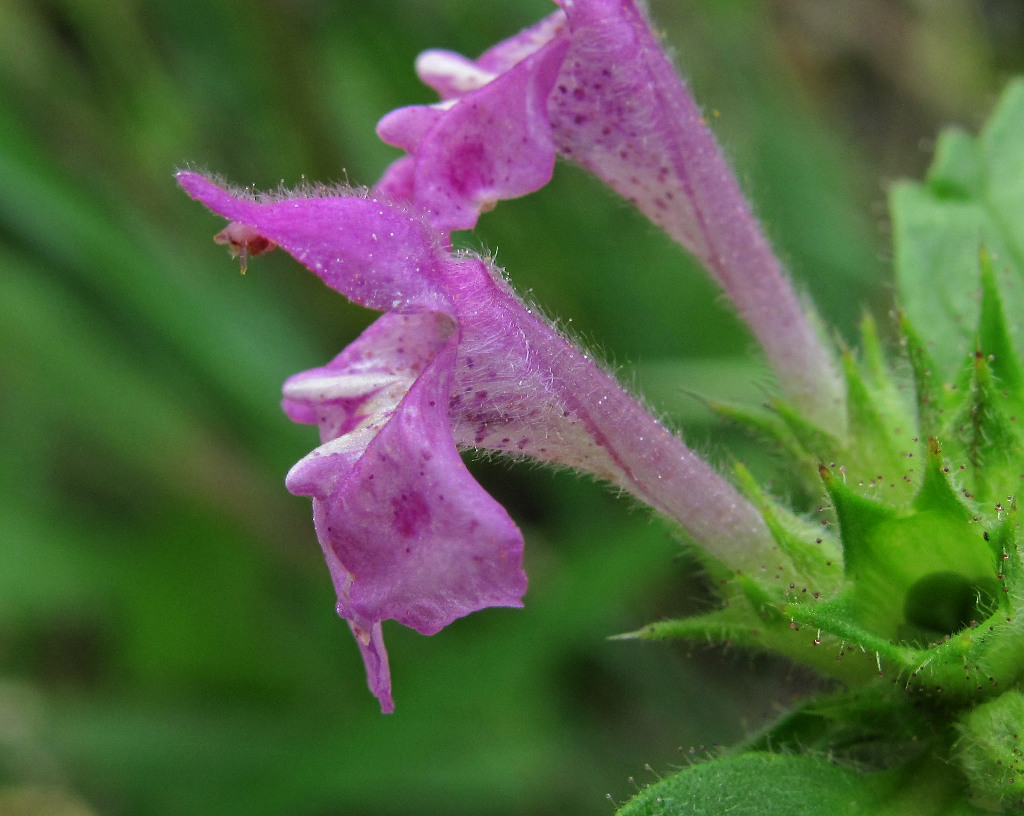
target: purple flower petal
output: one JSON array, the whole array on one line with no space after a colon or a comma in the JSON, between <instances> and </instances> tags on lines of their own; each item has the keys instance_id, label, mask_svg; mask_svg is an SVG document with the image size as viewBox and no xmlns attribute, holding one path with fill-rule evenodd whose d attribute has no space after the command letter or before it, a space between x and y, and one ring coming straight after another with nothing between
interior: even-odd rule
<instances>
[{"instance_id":1,"label":"purple flower petal","mask_svg":"<svg viewBox=\"0 0 1024 816\"><path fill-rule=\"evenodd\" d=\"M441 242L425 222L354 191L315 188L291 194L294 198L268 195L257 200L251 196L232 193L194 172L184 171L177 175L180 185L193 197L232 222L237 222L287 251L331 286L357 304L386 312L399 303L405 309L449 311L451 306L443 299L441 283L432 277L433 265L424 267L420 259L433 257Z\"/></svg>"},{"instance_id":2,"label":"purple flower petal","mask_svg":"<svg viewBox=\"0 0 1024 816\"><path fill-rule=\"evenodd\" d=\"M504 40L484 52L475 62L482 70L497 74L507 71L554 39L565 39L568 35L564 11L555 11L535 24Z\"/></svg>"},{"instance_id":3,"label":"purple flower petal","mask_svg":"<svg viewBox=\"0 0 1024 816\"><path fill-rule=\"evenodd\" d=\"M489 606L518 606L527 583L520 567L523 539L504 510L472 478L459 457L448 425L445 400L455 342L449 342L410 390L391 417L360 451L352 450L359 440L344 436L323 445L297 464L288 475L287 486L296 494L313 496L319 537L336 556L346 575L334 580L339 591L339 613L348 619L394 619L428 636L470 612Z\"/></svg>"},{"instance_id":4,"label":"purple flower petal","mask_svg":"<svg viewBox=\"0 0 1024 816\"><path fill-rule=\"evenodd\" d=\"M382 626L380 621L349 620L349 626L356 640L367 674L369 689L380 702L382 713L393 713L394 709L389 662L387 652L383 642ZM328 557L328 563L332 568L332 576L335 571L334 565Z\"/></svg>"},{"instance_id":5,"label":"purple flower petal","mask_svg":"<svg viewBox=\"0 0 1024 816\"><path fill-rule=\"evenodd\" d=\"M392 618L429 636L460 617L488 606L520 606L527 580L521 568L522 536L507 514L473 479L458 456L448 420L448 403L456 351L455 327L445 314L390 314L381 318L327 367L293 377L284 385L288 405L304 405L314 412L325 442L297 464L285 480L292 493L313 496L315 526L339 597L338 614L350 621L366 661L369 684L387 708L386 655L378 633L380 621Z\"/></svg>"},{"instance_id":6,"label":"purple flower petal","mask_svg":"<svg viewBox=\"0 0 1024 816\"><path fill-rule=\"evenodd\" d=\"M483 86L472 88L474 81L460 83L467 60L453 61L444 89L473 88L456 100L436 106L414 106L393 111L378 123L378 135L386 142L404 148L415 158L411 201L430 213L431 224L440 232L473 228L481 211L491 209L497 201L525 195L544 186L551 179L555 157L546 105L568 44L562 39L554 39L501 75L479 79ZM396 188L388 174L386 189L393 195Z\"/></svg>"}]
</instances>

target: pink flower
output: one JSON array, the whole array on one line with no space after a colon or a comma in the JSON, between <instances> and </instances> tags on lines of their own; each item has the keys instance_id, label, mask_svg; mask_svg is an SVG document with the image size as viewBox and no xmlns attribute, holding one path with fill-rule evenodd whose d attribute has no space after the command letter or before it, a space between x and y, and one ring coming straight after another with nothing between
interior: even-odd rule
<instances>
[{"instance_id":1,"label":"pink flower","mask_svg":"<svg viewBox=\"0 0 1024 816\"><path fill-rule=\"evenodd\" d=\"M426 635L436 632L457 618L487 606L519 606L527 583L521 567L522 536L504 510L475 482L461 461L458 448L483 448L579 468L616 484L677 521L719 558L738 569L757 569L774 546L759 514L727 482L654 419L608 375L522 304L495 269L477 258L452 256L444 239L422 214L348 190L316 190L258 198L226 190L194 172L181 172L177 179L189 194L229 220L246 245L269 242L284 249L350 300L386 313L328 365L293 376L284 385L284 409L293 420L318 425L322 444L293 467L286 480L291 492L312 496L316 529L338 593L338 613L348 620L362 652L370 686L385 711L393 710L390 679L380 622L392 618Z\"/></svg>"},{"instance_id":2,"label":"pink flower","mask_svg":"<svg viewBox=\"0 0 1024 816\"><path fill-rule=\"evenodd\" d=\"M590 170L700 260L728 296L765 351L788 398L826 428L844 428L843 389L830 358L767 241L696 102L660 46L645 17L632 0L559 0L561 10L472 60L451 52L427 50L417 60L418 75L442 96L438 105L401 108L383 117L377 128L382 139L409 152L388 169L375 191L394 200L409 201L427 211L434 226L442 232L473 227L480 214L501 199L517 197L541 188L550 179L556 152Z\"/></svg>"}]
</instances>

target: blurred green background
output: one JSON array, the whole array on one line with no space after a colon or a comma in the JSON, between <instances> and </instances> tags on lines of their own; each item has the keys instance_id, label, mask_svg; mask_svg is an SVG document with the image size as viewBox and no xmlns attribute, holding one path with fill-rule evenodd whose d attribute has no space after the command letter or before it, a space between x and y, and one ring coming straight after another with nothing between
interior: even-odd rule
<instances>
[{"instance_id":1,"label":"blurred green background","mask_svg":"<svg viewBox=\"0 0 1024 816\"><path fill-rule=\"evenodd\" d=\"M531 586L524 610L487 610L428 639L387 623L398 713L380 716L347 627L333 614L334 594L312 530L308 501L286 494L282 476L316 442L314 429L290 425L278 409L280 382L293 372L323 364L373 317L333 294L281 252L255 260L247 276L210 238L222 224L175 188L172 171L188 163L264 189L308 179L372 184L396 152L376 141L372 126L390 108L432 99L411 73L416 52L436 45L475 54L551 10L544 0L0 0L0 813L321 816L606 814L645 781L754 728L814 682L801 672L744 654L603 639L706 603L678 535L589 480L491 461L472 466L525 530ZM978 125L1007 75L1023 68L1024 7L1016 0L998 2L659 0L652 9L799 283L847 338L864 302L886 314L885 180L922 171L938 124ZM711 422L689 391L758 401L771 379L749 355L752 342L690 262L624 205L574 168L562 164L548 189L487 214L468 245L496 254L518 288L616 366L712 460L752 456L769 476L772 459Z\"/></svg>"}]
</instances>

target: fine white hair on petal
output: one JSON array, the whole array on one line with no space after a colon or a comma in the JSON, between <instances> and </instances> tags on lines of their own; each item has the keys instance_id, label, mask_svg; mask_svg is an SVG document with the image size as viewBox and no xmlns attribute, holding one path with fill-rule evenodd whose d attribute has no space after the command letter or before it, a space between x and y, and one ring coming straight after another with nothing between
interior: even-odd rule
<instances>
[{"instance_id":1,"label":"fine white hair on petal","mask_svg":"<svg viewBox=\"0 0 1024 816\"><path fill-rule=\"evenodd\" d=\"M193 173L232 196L241 200L267 204L296 199L307 199L339 197L371 198L371 190L365 186L351 184L347 180L333 183L311 182L303 178L296 187L288 187L282 179L275 190L262 191L253 186L241 186L230 182L221 174L208 171L192 164L188 164L176 171L176 176Z\"/></svg>"}]
</instances>

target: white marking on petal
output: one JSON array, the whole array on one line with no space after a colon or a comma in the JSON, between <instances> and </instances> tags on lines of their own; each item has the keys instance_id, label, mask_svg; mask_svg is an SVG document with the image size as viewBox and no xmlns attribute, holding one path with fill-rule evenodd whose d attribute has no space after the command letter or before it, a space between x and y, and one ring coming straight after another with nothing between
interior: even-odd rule
<instances>
[{"instance_id":1,"label":"white marking on petal","mask_svg":"<svg viewBox=\"0 0 1024 816\"><path fill-rule=\"evenodd\" d=\"M288 399L307 404L312 404L345 398L356 398L369 395L383 388L402 382L411 383L411 379L383 373L369 373L371 374L314 375L288 381L283 390L284 396Z\"/></svg>"},{"instance_id":2,"label":"white marking on petal","mask_svg":"<svg viewBox=\"0 0 1024 816\"><path fill-rule=\"evenodd\" d=\"M291 478L293 474L320 459L338 454L362 454L379 432L379 427L363 427L330 440L315 448L292 467L286 479Z\"/></svg>"},{"instance_id":3,"label":"white marking on petal","mask_svg":"<svg viewBox=\"0 0 1024 816\"><path fill-rule=\"evenodd\" d=\"M423 82L433 87L441 85L459 94L465 94L484 86L496 78L496 74L483 70L464 56L448 51L432 49L423 52L416 57L415 66L416 72Z\"/></svg>"}]
</instances>

